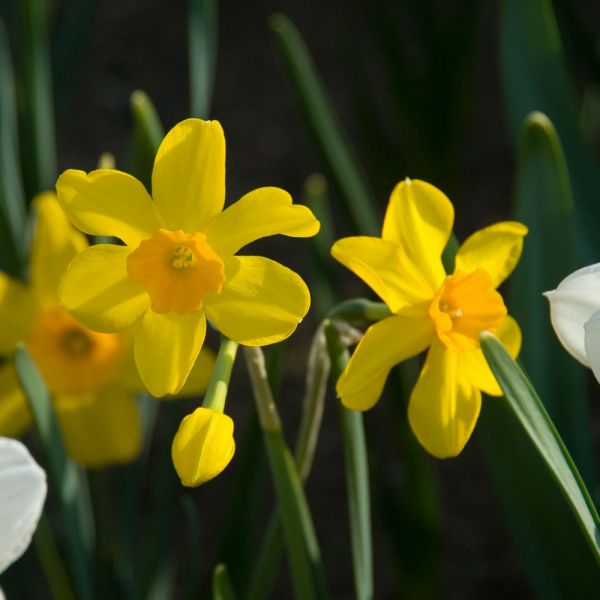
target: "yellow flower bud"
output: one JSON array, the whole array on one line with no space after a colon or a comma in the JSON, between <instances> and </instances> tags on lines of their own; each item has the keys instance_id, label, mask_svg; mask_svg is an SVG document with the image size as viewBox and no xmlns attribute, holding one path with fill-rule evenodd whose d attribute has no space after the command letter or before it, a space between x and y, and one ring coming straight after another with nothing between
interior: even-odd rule
<instances>
[{"instance_id":1,"label":"yellow flower bud","mask_svg":"<svg viewBox=\"0 0 600 600\"><path fill-rule=\"evenodd\" d=\"M230 417L220 412L204 407L200 407L183 419L173 441L172 448L172 460L183 485L189 487L196 487L217 476L229 463L235 451L235 442L233 438L234 423Z\"/></svg>"}]
</instances>

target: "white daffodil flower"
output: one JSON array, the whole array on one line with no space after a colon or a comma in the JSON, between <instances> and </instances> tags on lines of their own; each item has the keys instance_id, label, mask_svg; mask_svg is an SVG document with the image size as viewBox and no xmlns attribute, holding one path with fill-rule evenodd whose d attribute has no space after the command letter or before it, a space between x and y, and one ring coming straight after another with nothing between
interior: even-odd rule
<instances>
[{"instance_id":1,"label":"white daffodil flower","mask_svg":"<svg viewBox=\"0 0 600 600\"><path fill-rule=\"evenodd\" d=\"M0 437L0 573L20 557L28 547L41 515L47 491L46 476L45 472L33 459L25 446L17 440ZM0 598L4 598L1 589Z\"/></svg>"},{"instance_id":2,"label":"white daffodil flower","mask_svg":"<svg viewBox=\"0 0 600 600\"><path fill-rule=\"evenodd\" d=\"M592 369L597 380L600 381L600 263L577 270L568 276L560 283L556 289L545 293L550 303L551 322L560 341L568 352L584 365Z\"/></svg>"}]
</instances>

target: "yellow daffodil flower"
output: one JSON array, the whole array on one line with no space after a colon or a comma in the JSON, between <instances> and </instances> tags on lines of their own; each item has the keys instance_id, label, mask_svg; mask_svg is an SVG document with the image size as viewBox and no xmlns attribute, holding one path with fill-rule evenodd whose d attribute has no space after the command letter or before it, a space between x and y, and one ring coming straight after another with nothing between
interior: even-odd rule
<instances>
[{"instance_id":1,"label":"yellow daffodil flower","mask_svg":"<svg viewBox=\"0 0 600 600\"><path fill-rule=\"evenodd\" d=\"M484 330L495 332L514 358L520 349L521 333L517 323L509 316L502 298L496 289L510 274L520 258L526 227L518 222L501 222L474 233L460 247L456 255L454 272L447 275L440 258L453 228L454 210L450 200L439 190L426 182L407 179L393 189L385 216L381 238L353 237L337 240L332 249L332 255L366 282L388 306L393 315L371 326L366 332L337 383L337 391L344 405L353 410L368 410L379 400L389 372L394 365L429 348L420 376L410 397L408 415L411 427L419 441L431 454L439 458L453 457L460 453L470 437L480 412L482 391L491 395L500 395L501 391L484 358L478 339L479 333Z\"/></svg>"},{"instance_id":2,"label":"yellow daffodil flower","mask_svg":"<svg viewBox=\"0 0 600 600\"><path fill-rule=\"evenodd\" d=\"M308 310L311 299L306 285L296 273L272 260L255 256L235 256L239 249L257 239L276 234L305 238L316 234L320 225L308 208L292 204L291 196L281 189L269 187L254 190L223 211L225 196L225 140L220 123L189 119L177 124L163 139L156 156L152 176L152 199L138 179L117 170L101 169L88 174L71 169L62 174L57 183L58 197L67 215L74 225L88 234L117 236L125 246L101 244L84 251L72 262L64 278L60 294L63 304L76 318L93 330L109 333L134 328L134 356L141 378L154 396L176 393L183 385L204 341L207 317L226 337L248 346L275 343L291 335Z\"/></svg>"},{"instance_id":3,"label":"yellow daffodil flower","mask_svg":"<svg viewBox=\"0 0 600 600\"><path fill-rule=\"evenodd\" d=\"M59 303L57 291L60 279L71 260L88 246L86 238L71 226L60 207L54 194L46 193L34 199L33 206L37 219L29 266L29 285L0 273L0 354L8 358L19 342L24 342L51 392L57 417L68 452L73 459L87 467L98 467L114 463L130 462L138 455L141 442L141 425L133 393L145 389L132 365L133 355L130 338L124 335L93 332L76 322ZM0 369L0 435L19 436L30 426L32 418L17 381L14 364L8 360ZM214 361L213 353L206 353L195 368L195 391L205 391Z\"/></svg>"},{"instance_id":4,"label":"yellow daffodil flower","mask_svg":"<svg viewBox=\"0 0 600 600\"><path fill-rule=\"evenodd\" d=\"M230 462L235 452L235 444L233 436L234 423L230 417L219 411L210 408L200 407L183 419L172 443L172 457L173 463L183 485L190 487L196 487L206 482L220 474Z\"/></svg>"}]
</instances>

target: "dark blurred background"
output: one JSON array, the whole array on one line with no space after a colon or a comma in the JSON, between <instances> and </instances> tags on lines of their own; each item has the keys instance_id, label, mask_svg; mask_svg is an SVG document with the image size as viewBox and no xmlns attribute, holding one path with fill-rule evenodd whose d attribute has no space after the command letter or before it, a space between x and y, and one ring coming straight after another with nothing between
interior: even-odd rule
<instances>
[{"instance_id":1,"label":"dark blurred background","mask_svg":"<svg viewBox=\"0 0 600 600\"><path fill-rule=\"evenodd\" d=\"M443 189L456 205L456 233L461 239L477 228L509 216L514 176L514 154L502 101L498 61L498 4L473 1L404 2L356 0L303 1L233 0L220 2L216 79L210 117L222 122L227 140L227 202L232 202L251 189L265 185L283 186L301 203L306 176L325 170L294 95L267 21L272 13L281 11L293 20L304 38L342 122L370 180L382 214L393 184L407 176L425 179ZM460 458L438 462L422 453L416 460L432 479L414 480L407 465L420 450L414 448L391 382L385 399L366 416L371 453L377 598L428 597L419 593L418 577L437 579L431 586L445 598L530 598L533 593L505 525L474 436ZM190 114L186 2L121 0L89 2L90 12L82 17L86 32L76 54L66 54L58 42L55 46L59 168L94 169L101 152L113 152L120 168L126 168L131 142L132 121L129 101L132 91L142 89L152 99L166 129ZM234 372L234 388L227 404L238 431L238 452L231 466L216 480L188 494L198 506L201 519L201 553L193 559L205 585L216 561L236 546L258 549L260 529L273 501L270 493L240 505L258 515L258 531L227 528L235 477L242 467L245 435L251 428L252 404L242 360ZM334 598L350 598L353 592L342 457L333 397L331 393L308 492ZM588 45L600 28L600 11L595 0L575 2L554 2L574 84L582 97L598 77L598 61ZM304 364L317 318L313 311L286 345L279 399L289 440L295 435L302 395ZM280 257L310 282L311 274L307 242L270 240L259 247L274 258ZM186 562L185 523L179 503L163 514L166 542L178 564ZM335 285L348 297L369 294L364 286L343 269L335 267ZM52 36L57 41L65 21L83 2L57 1ZM354 233L331 189L336 237ZM248 442L249 456L260 463L252 475L270 485L256 440ZM411 485L423 485L423 504L439 497L439 510L420 510L406 498L420 498ZM273 598L290 598L287 576L281 575ZM159 423L166 441L178 419L172 416ZM592 423L597 449L600 421L596 403ZM148 472L147 497L153 497L153 471ZM411 521L413 515L431 514L424 522ZM141 532L141 539L152 539L152 528ZM439 566L423 565L439 555ZM176 410L186 413L192 405L188 404Z\"/></svg>"}]
</instances>

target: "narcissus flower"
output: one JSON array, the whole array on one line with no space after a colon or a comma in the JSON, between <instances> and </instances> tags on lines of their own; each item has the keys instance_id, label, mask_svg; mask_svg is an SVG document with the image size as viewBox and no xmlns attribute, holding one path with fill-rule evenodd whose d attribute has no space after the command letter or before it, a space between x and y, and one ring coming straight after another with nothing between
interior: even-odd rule
<instances>
[{"instance_id":1,"label":"narcissus flower","mask_svg":"<svg viewBox=\"0 0 600 600\"><path fill-rule=\"evenodd\" d=\"M29 266L30 284L25 284L0 273L0 354L9 357L19 342L25 343L52 394L54 406L68 452L73 459L89 468L134 460L139 451L141 442L141 427L134 393L145 390L134 367L131 340L125 335L100 333L87 329L74 320L59 304L57 291L61 276L72 259L89 246L85 237L70 225L53 194L45 193L32 202L37 219ZM17 380L14 364L8 360L0 369L0 435L20 436L31 425L32 417ZM214 361L214 354L205 354L195 368L196 391L205 391Z\"/></svg>"},{"instance_id":2,"label":"narcissus flower","mask_svg":"<svg viewBox=\"0 0 600 600\"><path fill-rule=\"evenodd\" d=\"M545 293L550 303L551 321L554 329L561 343L569 353L585 366L591 368L596 378L600 383L600 263L577 270L568 276L560 283L556 289Z\"/></svg>"},{"instance_id":3,"label":"narcissus flower","mask_svg":"<svg viewBox=\"0 0 600 600\"><path fill-rule=\"evenodd\" d=\"M518 222L502 222L483 229L470 236L457 251L453 274L446 274L440 258L453 228L454 210L450 201L440 190L422 181L407 180L396 186L391 195L384 221L381 238L354 237L337 240L332 249L332 255L366 282L388 306L393 315L371 326L366 332L337 383L337 391L344 405L353 410L368 410L380 399L388 373L394 365L427 349L427 357L409 401L408 418L412 429L421 444L434 456L444 458L459 454L470 437L480 412L481 392L500 396L501 391L484 358L477 336L484 330L494 332L515 357L521 346L520 328L507 312L503 299L496 289L511 273L519 259L527 228Z\"/></svg>"},{"instance_id":4,"label":"narcissus flower","mask_svg":"<svg viewBox=\"0 0 600 600\"><path fill-rule=\"evenodd\" d=\"M235 451L235 444L233 436L234 424L232 419L227 415L211 408L199 407L194 412L183 419L172 443L172 457L173 463L183 485L190 487L196 487L212 479L222 472L232 459Z\"/></svg>"},{"instance_id":5,"label":"narcissus flower","mask_svg":"<svg viewBox=\"0 0 600 600\"><path fill-rule=\"evenodd\" d=\"M44 471L31 456L25 446L16 440L0 437L0 574L23 554L29 545L41 515L47 492L46 476ZM4 597L0 588L0 598Z\"/></svg>"},{"instance_id":6,"label":"narcissus flower","mask_svg":"<svg viewBox=\"0 0 600 600\"><path fill-rule=\"evenodd\" d=\"M88 234L118 236L126 245L97 245L83 252L72 262L61 287L61 299L69 311L84 324L99 332L118 332L134 327L135 360L142 380L155 396L177 392L183 385L203 343L207 317L226 337L246 345L265 345L288 338L309 309L310 298L307 287L297 274L276 262L258 256L235 256L242 247L257 239L276 234L299 237L316 235L320 225L308 208L292 204L291 197L283 190L270 187L254 190L223 211L225 196L225 139L219 122L188 119L175 126L166 136L157 152L152 175L152 199L138 180L118 170L98 170L88 174L69 169L57 181L58 198L72 223Z\"/></svg>"}]
</instances>

